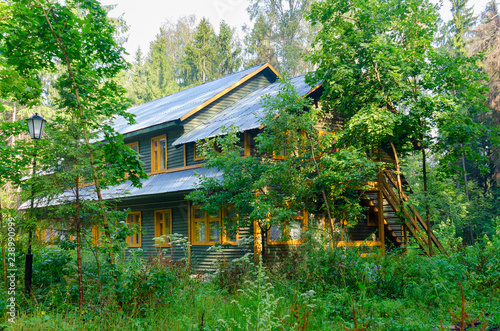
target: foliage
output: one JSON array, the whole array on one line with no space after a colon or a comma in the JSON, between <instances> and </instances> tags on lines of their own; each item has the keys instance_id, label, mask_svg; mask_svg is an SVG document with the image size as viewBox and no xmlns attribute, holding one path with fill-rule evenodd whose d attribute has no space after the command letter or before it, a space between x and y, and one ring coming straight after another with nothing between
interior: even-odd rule
<instances>
[{"instance_id":1,"label":"foliage","mask_svg":"<svg viewBox=\"0 0 500 331\"><path fill-rule=\"evenodd\" d=\"M353 301L358 325L369 322L369 330L428 330L451 318L446 307L462 307L461 292L458 282L463 285L466 313L476 317L484 310L490 328L500 327L500 320L496 313L500 306L498 295L500 288L498 281L499 270L498 242L500 237L497 233L481 247L473 246L447 255L437 255L430 258L411 253L405 256L390 253L384 257L361 258L351 249L336 252L324 248L321 242L303 246L292 256L278 265L259 266L247 269L238 291L231 293L219 287L219 280L207 281L190 277L190 270L182 263L176 263L162 253L148 259L131 255L113 265L102 263L98 266L88 250L82 255L86 274L84 278L86 307L79 315L74 312L77 301L77 289L75 276L70 270L76 268L73 252L66 252L50 247L35 252L36 269L43 265L43 277L33 285L37 304L29 305L21 291L17 295L19 317L14 325L6 324L14 330L30 328L36 330L97 328L123 328L131 330L186 329L225 329L244 328L249 323L256 327L267 319L275 328L294 329L283 321L298 326L294 311L300 317L309 312L307 329L322 330L343 330L341 325L353 327ZM3 289L0 293L0 306L5 305L6 293ZM292 262L299 271L294 273L288 268Z\"/></svg>"},{"instance_id":2,"label":"foliage","mask_svg":"<svg viewBox=\"0 0 500 331\"><path fill-rule=\"evenodd\" d=\"M216 35L211 25L207 19L203 18L195 29L193 38L185 47L181 66L182 70L182 76L180 78L182 85L187 86L197 85L229 74L239 69L241 60L239 58L240 49L238 44L234 39L234 30L229 27L225 22L221 22L219 29L219 35Z\"/></svg>"},{"instance_id":3,"label":"foliage","mask_svg":"<svg viewBox=\"0 0 500 331\"><path fill-rule=\"evenodd\" d=\"M305 19L305 13L309 8L312 1L308 0L290 1L251 0L247 10L253 25L251 26L244 25L243 29L246 33L244 41L247 53L249 57L247 64L249 66L264 62L268 62L276 68L282 74L290 78L311 71L313 67L302 58L311 47L311 44L315 30L311 26Z\"/></svg>"},{"instance_id":4,"label":"foliage","mask_svg":"<svg viewBox=\"0 0 500 331\"><path fill-rule=\"evenodd\" d=\"M336 135L329 133L320 136L316 127L327 124L318 122L324 110L312 106L311 100L299 95L290 81L284 80L276 95L266 97L263 102L264 113L261 119L263 130L256 137L256 153L241 158L242 149L239 145L240 139L237 128L226 129L225 136L218 137L215 141L222 153L218 153L213 147L214 142L206 139L202 149L206 167L219 169L223 174L222 180L212 177L200 176L199 189L190 193L186 198L201 206L203 210L214 211L229 205L235 205L239 228L256 223L261 231L261 244L265 243L267 234L273 225L289 226L289 222L298 211L305 210L309 213L323 215L329 220L342 219L354 226L363 210L359 203L362 196L366 180L375 177L376 163L367 159L363 152L352 147L335 152ZM276 160L276 153L280 153L280 159Z\"/></svg>"},{"instance_id":5,"label":"foliage","mask_svg":"<svg viewBox=\"0 0 500 331\"><path fill-rule=\"evenodd\" d=\"M232 302L236 307L240 315L239 319L243 319L242 324L233 318L228 321L221 321L226 328L242 330L273 330L279 326L278 319L274 314L279 302L282 298L274 296L272 285L269 278L266 274L262 261L260 261L252 281L246 279L244 288L239 290L240 296L240 300ZM241 300L244 304L240 304Z\"/></svg>"}]
</instances>

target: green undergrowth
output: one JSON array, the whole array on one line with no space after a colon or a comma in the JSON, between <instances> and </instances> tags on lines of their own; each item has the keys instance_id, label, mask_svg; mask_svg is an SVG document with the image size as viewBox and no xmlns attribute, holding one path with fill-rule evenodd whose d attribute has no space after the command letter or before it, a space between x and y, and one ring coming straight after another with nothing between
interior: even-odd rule
<instances>
[{"instance_id":1,"label":"green undergrowth","mask_svg":"<svg viewBox=\"0 0 500 331\"><path fill-rule=\"evenodd\" d=\"M72 252L56 248L44 248L35 255L33 296L28 297L19 290L16 295L16 323L9 323L7 313L0 325L0 329L13 330L293 330L335 330L354 329L354 313L359 327L367 323L367 330L439 330L440 323L451 326L452 320L448 308L455 314L459 314L462 303L460 284L463 288L465 311L472 316L478 316L484 311L482 322L488 321L488 331L500 327L500 241L496 238L483 240L473 247L464 247L448 255L422 256L415 253L388 252L385 257L359 258L355 250L331 250L315 244L304 245L289 253L278 263L253 263L253 258L247 257L231 262L221 261L216 272L194 275L187 264L160 254L154 257L128 256L110 266L103 257L98 266L93 254L84 254L84 278L85 300L83 311L78 311L78 290L75 265ZM0 304L5 313L7 294L2 290ZM22 288L22 279L18 279L18 288Z\"/></svg>"}]
</instances>

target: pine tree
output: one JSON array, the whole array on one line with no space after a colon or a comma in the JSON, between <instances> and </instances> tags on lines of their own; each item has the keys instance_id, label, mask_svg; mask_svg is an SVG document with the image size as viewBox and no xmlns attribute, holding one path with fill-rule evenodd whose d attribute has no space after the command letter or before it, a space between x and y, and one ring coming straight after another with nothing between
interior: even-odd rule
<instances>
[{"instance_id":1,"label":"pine tree","mask_svg":"<svg viewBox=\"0 0 500 331\"><path fill-rule=\"evenodd\" d=\"M250 58L246 65L253 65L267 61L277 68L278 71L288 76L293 77L311 70L313 68L301 58L310 48L313 39L314 39L312 26L305 20L305 15L312 2L311 0L282 0L278 1L268 0L252 0L247 10L253 23L253 27L244 26L244 31L246 31L245 42L246 51Z\"/></svg>"}]
</instances>

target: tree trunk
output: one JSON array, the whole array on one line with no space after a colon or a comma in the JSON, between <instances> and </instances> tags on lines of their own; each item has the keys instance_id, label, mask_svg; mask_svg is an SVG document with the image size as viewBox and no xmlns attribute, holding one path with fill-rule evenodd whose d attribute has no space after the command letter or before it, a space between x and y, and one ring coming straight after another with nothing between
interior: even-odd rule
<instances>
[{"instance_id":1,"label":"tree trunk","mask_svg":"<svg viewBox=\"0 0 500 331\"><path fill-rule=\"evenodd\" d=\"M427 178L426 163L426 157L425 148L422 148L423 168L424 193L425 203L426 215L427 231L428 239L429 255L431 256L433 255L432 250L432 239L431 235L432 235L431 229L430 218L430 210L428 200Z\"/></svg>"},{"instance_id":2,"label":"tree trunk","mask_svg":"<svg viewBox=\"0 0 500 331\"><path fill-rule=\"evenodd\" d=\"M6 238L2 238L1 244L2 248L2 254L3 274L3 278L6 289L7 290L8 289L7 278L7 272L6 257L5 248ZM1 196L0 198L0 228L3 229L3 218L2 205Z\"/></svg>"},{"instance_id":3,"label":"tree trunk","mask_svg":"<svg viewBox=\"0 0 500 331\"><path fill-rule=\"evenodd\" d=\"M89 153L94 182L102 217L106 236L108 237L110 247L109 252L109 262L114 263L111 238L107 216L102 198L100 185L95 164L95 159L89 139L87 135L88 133L84 131L84 139L88 149ZM42 7L46 21L48 24L52 34L56 40L60 48L64 55L68 74L71 80L73 89L75 94L76 102L81 118L84 119L84 114L79 93L79 89L74 76L71 64L71 61L61 38L59 34L56 33L48 17L48 15L44 8Z\"/></svg>"},{"instance_id":4,"label":"tree trunk","mask_svg":"<svg viewBox=\"0 0 500 331\"><path fill-rule=\"evenodd\" d=\"M327 212L329 228L332 242L332 248L335 249L336 245L336 240L334 230L334 220L332 217L331 212L326 193L324 189L322 189L322 196L325 204L325 208ZM311 139L308 139L310 144L311 154L312 158L314 162L316 171L318 175L318 177L321 177L321 174L318 163L317 163L315 155L313 143L312 143Z\"/></svg>"},{"instance_id":5,"label":"tree trunk","mask_svg":"<svg viewBox=\"0 0 500 331\"><path fill-rule=\"evenodd\" d=\"M465 192L467 200L468 203L470 200L468 187L468 183L466 167L465 160L465 154L463 150L463 145L461 142L460 146L462 150L462 166L464 182ZM474 245L473 228L472 218L469 215L469 221L470 241L471 245Z\"/></svg>"},{"instance_id":6,"label":"tree trunk","mask_svg":"<svg viewBox=\"0 0 500 331\"><path fill-rule=\"evenodd\" d=\"M77 251L78 280L79 292L79 309L81 313L83 306L83 274L82 270L81 251L81 234L82 226L80 214L80 209L79 186L79 182L80 178L77 175L76 182L76 190L75 188L76 196L75 207L76 213L76 217Z\"/></svg>"}]
</instances>

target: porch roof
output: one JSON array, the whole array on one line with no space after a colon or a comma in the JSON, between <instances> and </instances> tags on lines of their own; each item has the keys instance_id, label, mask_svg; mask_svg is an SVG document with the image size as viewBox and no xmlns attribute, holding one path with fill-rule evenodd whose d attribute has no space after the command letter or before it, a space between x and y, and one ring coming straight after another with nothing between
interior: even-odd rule
<instances>
[{"instance_id":1,"label":"porch roof","mask_svg":"<svg viewBox=\"0 0 500 331\"><path fill-rule=\"evenodd\" d=\"M142 188L137 188L133 187L130 180L126 180L118 185L110 187L102 191L102 196L104 200L110 200L162 194L193 190L197 188L198 180L196 173L218 179L222 179L222 172L217 169L210 169L202 168L189 169L173 172L156 174L152 175L147 179L142 181ZM36 199L34 203L35 207L45 207L71 203L75 201L74 188L65 191L56 197L48 198ZM79 192L81 200L96 200L95 188L93 184L92 186L81 187ZM30 201L28 200L21 205L19 209L24 210L30 208Z\"/></svg>"}]
</instances>

